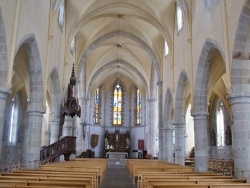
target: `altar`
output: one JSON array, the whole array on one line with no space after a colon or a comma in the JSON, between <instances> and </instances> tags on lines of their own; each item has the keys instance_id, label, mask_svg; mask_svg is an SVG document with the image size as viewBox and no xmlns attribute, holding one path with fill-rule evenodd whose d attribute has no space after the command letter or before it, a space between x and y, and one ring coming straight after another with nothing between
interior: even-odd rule
<instances>
[{"instance_id":1,"label":"altar","mask_svg":"<svg viewBox=\"0 0 250 188\"><path fill-rule=\"evenodd\" d=\"M111 166L124 166L126 165L125 158L129 157L128 156L128 153L126 152L106 152L106 157L108 157L108 165Z\"/></svg>"},{"instance_id":2,"label":"altar","mask_svg":"<svg viewBox=\"0 0 250 188\"><path fill-rule=\"evenodd\" d=\"M113 133L109 133L107 130L105 133L103 156L104 158L111 154L118 156L123 155L125 159L130 157L130 135L129 131L123 134L118 130L114 130L116 131Z\"/></svg>"}]
</instances>

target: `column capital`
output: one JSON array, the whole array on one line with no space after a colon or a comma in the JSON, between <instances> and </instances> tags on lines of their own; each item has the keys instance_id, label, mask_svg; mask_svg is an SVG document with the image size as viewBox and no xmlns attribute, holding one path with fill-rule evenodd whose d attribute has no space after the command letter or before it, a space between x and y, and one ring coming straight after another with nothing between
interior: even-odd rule
<instances>
[{"instance_id":1,"label":"column capital","mask_svg":"<svg viewBox=\"0 0 250 188\"><path fill-rule=\"evenodd\" d=\"M162 81L158 81L157 84L157 86L162 86L163 82Z\"/></svg>"},{"instance_id":2,"label":"column capital","mask_svg":"<svg viewBox=\"0 0 250 188\"><path fill-rule=\"evenodd\" d=\"M45 136L46 135L50 135L52 133L48 130L46 131L44 131Z\"/></svg>"},{"instance_id":3,"label":"column capital","mask_svg":"<svg viewBox=\"0 0 250 188\"><path fill-rule=\"evenodd\" d=\"M235 94L227 95L227 99L229 100L231 104L250 104L250 95L242 92L239 94Z\"/></svg>"},{"instance_id":4,"label":"column capital","mask_svg":"<svg viewBox=\"0 0 250 188\"><path fill-rule=\"evenodd\" d=\"M51 122L49 123L53 124L57 124L58 123L59 125L60 120L58 119L53 119L49 121Z\"/></svg>"},{"instance_id":5,"label":"column capital","mask_svg":"<svg viewBox=\"0 0 250 188\"><path fill-rule=\"evenodd\" d=\"M150 103L151 102L156 102L156 99L147 99L146 102Z\"/></svg>"},{"instance_id":6,"label":"column capital","mask_svg":"<svg viewBox=\"0 0 250 188\"><path fill-rule=\"evenodd\" d=\"M198 119L202 118L201 119L203 118L201 117L207 117L208 115L208 113L206 112L195 112L191 111L191 116L193 116L193 118Z\"/></svg>"},{"instance_id":7,"label":"column capital","mask_svg":"<svg viewBox=\"0 0 250 188\"><path fill-rule=\"evenodd\" d=\"M174 128L172 127L164 127L160 130L162 130L165 131L163 130L168 131L174 131Z\"/></svg>"},{"instance_id":8,"label":"column capital","mask_svg":"<svg viewBox=\"0 0 250 188\"><path fill-rule=\"evenodd\" d=\"M45 110L32 110L28 109L27 112L29 115L30 116L39 116L43 117L43 115L45 112Z\"/></svg>"},{"instance_id":9,"label":"column capital","mask_svg":"<svg viewBox=\"0 0 250 188\"><path fill-rule=\"evenodd\" d=\"M9 88L5 87L0 87L0 99L6 99L9 93L10 95L11 91Z\"/></svg>"}]
</instances>

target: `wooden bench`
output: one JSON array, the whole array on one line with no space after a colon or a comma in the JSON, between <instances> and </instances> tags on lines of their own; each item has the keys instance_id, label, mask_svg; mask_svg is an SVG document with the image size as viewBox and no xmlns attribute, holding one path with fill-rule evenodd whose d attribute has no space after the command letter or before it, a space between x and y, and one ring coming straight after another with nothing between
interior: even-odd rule
<instances>
[{"instance_id":1,"label":"wooden bench","mask_svg":"<svg viewBox=\"0 0 250 188\"><path fill-rule=\"evenodd\" d=\"M49 181L45 181L29 180L0 180L0 186L3 187L7 185L12 186L18 187L17 186L17 185L22 187L23 185L28 186L45 186L50 187L59 186L63 187L65 186L69 187L82 188L82 187L87 188L91 188L88 183L84 182L66 182L58 181L58 182L53 180Z\"/></svg>"},{"instance_id":2,"label":"wooden bench","mask_svg":"<svg viewBox=\"0 0 250 188\"><path fill-rule=\"evenodd\" d=\"M134 183L138 177L137 186L139 188L199 188L232 188L234 187L239 188L243 188L250 187L250 183L246 183L246 179L235 179L232 175L228 176L224 176L224 173L218 173L214 174L213 172L194 172L193 168L189 168L182 166L174 164L165 163L162 161L150 161L152 160L145 161L130 160L126 161L127 169L133 180Z\"/></svg>"},{"instance_id":3,"label":"wooden bench","mask_svg":"<svg viewBox=\"0 0 250 188\"><path fill-rule=\"evenodd\" d=\"M250 186L250 184L248 183L242 183L224 184L225 183L213 184L210 183L206 184L188 184L185 182L181 182L183 183L156 183L149 188L249 188Z\"/></svg>"},{"instance_id":4,"label":"wooden bench","mask_svg":"<svg viewBox=\"0 0 250 188\"><path fill-rule=\"evenodd\" d=\"M162 185L175 184L181 184L185 183L187 185L191 184L194 185L198 184L199 185L219 184L230 184L234 183L235 184L242 183L246 183L246 179L212 179L208 178L200 179L172 179L168 178L170 179L147 179L145 185L140 187L145 187L150 188L160 184Z\"/></svg>"},{"instance_id":5,"label":"wooden bench","mask_svg":"<svg viewBox=\"0 0 250 188\"><path fill-rule=\"evenodd\" d=\"M70 160L70 163L65 163L65 162L46 165L42 165L40 169L33 169L13 170L12 173L2 173L0 177L0 187L32 187L46 188L50 187L59 188L81 187L88 188L97 188L99 184L98 177L100 177L100 182L102 179L104 174L107 169L107 159L103 160L94 160L88 161L90 160L80 161L75 162Z\"/></svg>"},{"instance_id":6,"label":"wooden bench","mask_svg":"<svg viewBox=\"0 0 250 188\"><path fill-rule=\"evenodd\" d=\"M201 173L197 172L189 173L179 173L181 174L176 173L172 174L171 172L165 172L161 173L155 172L140 172L138 175L137 187L144 187L142 186L146 185L146 181L151 178L152 179L174 179L201 179L205 178L216 179L222 179L220 178L227 179L233 179L233 177L226 176L228 177L225 178L220 174L217 175L208 173Z\"/></svg>"},{"instance_id":7,"label":"wooden bench","mask_svg":"<svg viewBox=\"0 0 250 188\"><path fill-rule=\"evenodd\" d=\"M36 177L57 178L86 178L90 179L91 184L93 187L97 187L98 185L98 177L97 172L92 173L88 172L81 172L63 171L64 172L49 170L51 171L32 169L34 170L28 169L30 170L16 170L12 172L14 173L3 173L2 175L3 177L8 176L13 176L15 177L20 176L18 177L27 176L25 177L29 176L32 177L32 176Z\"/></svg>"}]
</instances>

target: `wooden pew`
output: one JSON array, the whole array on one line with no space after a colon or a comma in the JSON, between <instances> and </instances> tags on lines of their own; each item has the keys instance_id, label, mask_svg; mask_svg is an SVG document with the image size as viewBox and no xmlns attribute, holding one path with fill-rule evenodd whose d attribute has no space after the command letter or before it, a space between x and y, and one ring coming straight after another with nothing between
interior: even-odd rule
<instances>
[{"instance_id":1,"label":"wooden pew","mask_svg":"<svg viewBox=\"0 0 250 188\"><path fill-rule=\"evenodd\" d=\"M98 173L99 179L101 183L106 172L108 164L107 159L96 159L92 158L94 159L79 159L72 161L67 161L55 163L53 163L45 165L41 165L40 169L44 169L48 170L52 169L56 169L60 171L66 170L81 171L85 171L92 172L94 168Z\"/></svg>"},{"instance_id":2,"label":"wooden pew","mask_svg":"<svg viewBox=\"0 0 250 188\"><path fill-rule=\"evenodd\" d=\"M147 178L146 183L143 187L151 188L157 185L157 186L162 185L177 184L181 184L185 183L187 185L191 184L194 185L198 184L201 185L218 184L231 184L246 183L246 179L212 179L208 178L200 179L186 179L182 178L184 179L148 179Z\"/></svg>"},{"instance_id":3,"label":"wooden pew","mask_svg":"<svg viewBox=\"0 0 250 188\"><path fill-rule=\"evenodd\" d=\"M158 183L154 184L151 188L249 188L250 186L250 184L246 183L241 183L225 184L210 184L212 183L206 184L188 184L185 182L177 184L175 183L168 183L170 184Z\"/></svg>"},{"instance_id":4,"label":"wooden pew","mask_svg":"<svg viewBox=\"0 0 250 188\"><path fill-rule=\"evenodd\" d=\"M243 188L250 187L250 183L246 183L246 179L236 179L232 176L224 176L223 173L214 174L211 172L194 172L192 168L186 168L182 166L173 164L165 163L161 161L152 161L150 160L146 162L142 161L130 160L126 161L127 169L133 179L133 183L138 175L138 179L137 186L139 188L192 188L190 187L199 188L232 188L234 187L239 188Z\"/></svg>"},{"instance_id":5,"label":"wooden pew","mask_svg":"<svg viewBox=\"0 0 250 188\"><path fill-rule=\"evenodd\" d=\"M56 181L52 180L50 181L46 181L28 180L0 180L0 186L3 187L6 185L17 186L17 185L20 186L26 185L27 186L45 186L49 187L47 188L56 186L67 187L82 188L82 187L86 188L90 188L92 187L87 184L89 183L83 182L68 182Z\"/></svg>"},{"instance_id":6,"label":"wooden pew","mask_svg":"<svg viewBox=\"0 0 250 188\"><path fill-rule=\"evenodd\" d=\"M92 188L98 188L98 178L99 176L101 181L101 179L107 169L107 159L103 160L90 160L92 161L87 160L74 162L73 160L68 163L62 162L63 163L49 164L48 166L44 165L39 169L31 169L15 170L11 173L2 173L0 177L0 187L31 187L47 188L51 187L58 188L68 188L72 187L79 188L77 187Z\"/></svg>"},{"instance_id":7,"label":"wooden pew","mask_svg":"<svg viewBox=\"0 0 250 188\"><path fill-rule=\"evenodd\" d=\"M151 178L152 179L156 179L154 180L161 179L199 179L207 178L214 179L233 179L233 177L228 177L230 176L225 177L220 174L202 173L196 172L184 173L180 173L162 172L163 173L155 172L139 172L138 176L137 187L144 187L142 186L146 185L146 181Z\"/></svg>"}]
</instances>

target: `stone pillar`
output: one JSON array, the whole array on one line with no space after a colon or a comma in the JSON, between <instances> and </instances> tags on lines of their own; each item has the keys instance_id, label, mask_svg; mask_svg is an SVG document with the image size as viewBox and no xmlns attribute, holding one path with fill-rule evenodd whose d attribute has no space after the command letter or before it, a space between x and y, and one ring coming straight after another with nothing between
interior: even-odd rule
<instances>
[{"instance_id":1,"label":"stone pillar","mask_svg":"<svg viewBox=\"0 0 250 188\"><path fill-rule=\"evenodd\" d=\"M28 129L27 148L26 167L29 168L35 168L39 166L40 157L41 143L42 124L44 111L33 110L29 110L28 113L29 120L27 121L29 122Z\"/></svg>"},{"instance_id":2,"label":"stone pillar","mask_svg":"<svg viewBox=\"0 0 250 188\"><path fill-rule=\"evenodd\" d=\"M184 156L185 148L185 138L184 140L185 132L185 124L183 123L175 123L173 124L175 128L175 162L176 164L185 165L185 154Z\"/></svg>"},{"instance_id":3,"label":"stone pillar","mask_svg":"<svg viewBox=\"0 0 250 188\"><path fill-rule=\"evenodd\" d=\"M162 129L163 139L163 154L162 159L167 161L169 162L173 162L173 134L174 129L170 127L167 127Z\"/></svg>"},{"instance_id":4,"label":"stone pillar","mask_svg":"<svg viewBox=\"0 0 250 188\"><path fill-rule=\"evenodd\" d=\"M155 112L156 100L147 100L147 136L146 145L147 153L153 155L151 156L155 156L158 150L158 141L156 137L157 132L158 134L158 129L157 122L155 122Z\"/></svg>"},{"instance_id":5,"label":"stone pillar","mask_svg":"<svg viewBox=\"0 0 250 188\"><path fill-rule=\"evenodd\" d=\"M163 103L162 86L162 82L158 82L157 84L158 90L158 127L159 143L159 159L162 159L163 157L163 134L162 130L163 126Z\"/></svg>"},{"instance_id":6,"label":"stone pillar","mask_svg":"<svg viewBox=\"0 0 250 188\"><path fill-rule=\"evenodd\" d=\"M45 146L49 146L50 144L50 131L48 130L46 131L44 131L45 139L45 143L44 141Z\"/></svg>"},{"instance_id":7,"label":"stone pillar","mask_svg":"<svg viewBox=\"0 0 250 188\"><path fill-rule=\"evenodd\" d=\"M77 126L77 131L76 146L76 153L77 155L81 154L81 152L85 151L84 145L83 142L84 144L83 131L83 123L79 123Z\"/></svg>"},{"instance_id":8,"label":"stone pillar","mask_svg":"<svg viewBox=\"0 0 250 188\"><path fill-rule=\"evenodd\" d=\"M184 136L185 144L185 148L184 152L185 150L184 155L185 153L185 158L188 158L189 157L188 148L189 145L188 140L188 135L186 132Z\"/></svg>"},{"instance_id":9,"label":"stone pillar","mask_svg":"<svg viewBox=\"0 0 250 188\"><path fill-rule=\"evenodd\" d=\"M192 113L193 118L194 122L194 126L195 144L195 171L200 172L204 172L208 171L208 161L209 157L208 152L208 143L207 124L207 115L208 115L205 111L204 113L200 112L202 113Z\"/></svg>"},{"instance_id":10,"label":"stone pillar","mask_svg":"<svg viewBox=\"0 0 250 188\"><path fill-rule=\"evenodd\" d=\"M4 123L5 113L6 105L6 101L7 97L10 92L10 90L6 88L0 87L0 156L1 158L2 144L3 129Z\"/></svg>"},{"instance_id":11,"label":"stone pillar","mask_svg":"<svg viewBox=\"0 0 250 188\"><path fill-rule=\"evenodd\" d=\"M52 120L50 121L51 131L50 140L50 144L52 144L58 141L59 133L59 120Z\"/></svg>"},{"instance_id":12,"label":"stone pillar","mask_svg":"<svg viewBox=\"0 0 250 188\"><path fill-rule=\"evenodd\" d=\"M72 118L69 116L65 116L65 119L63 127L62 135L63 137L66 136L72 136L73 134L73 118Z\"/></svg>"},{"instance_id":13,"label":"stone pillar","mask_svg":"<svg viewBox=\"0 0 250 188\"><path fill-rule=\"evenodd\" d=\"M250 96L236 96L232 97L231 95L230 99L232 108L233 119L233 123L231 128L232 134L232 148L234 159L234 174L236 178L247 178L247 181L250 182L250 165L249 161L250 151L250 118Z\"/></svg>"}]
</instances>

